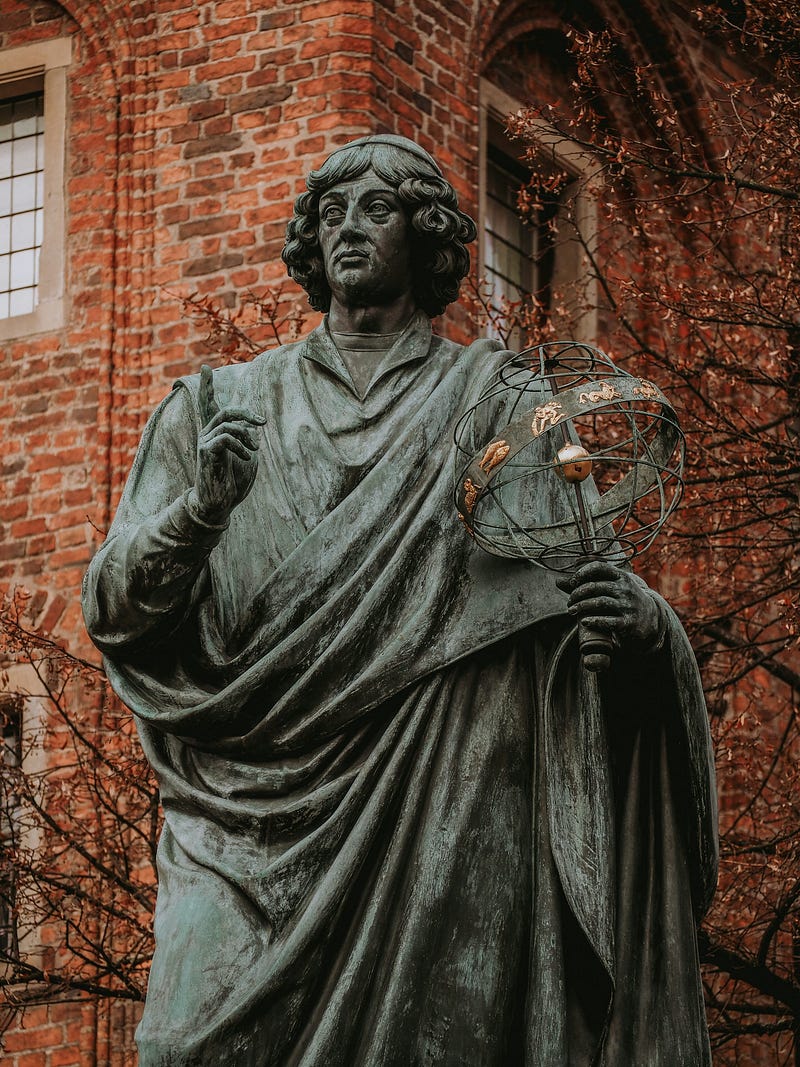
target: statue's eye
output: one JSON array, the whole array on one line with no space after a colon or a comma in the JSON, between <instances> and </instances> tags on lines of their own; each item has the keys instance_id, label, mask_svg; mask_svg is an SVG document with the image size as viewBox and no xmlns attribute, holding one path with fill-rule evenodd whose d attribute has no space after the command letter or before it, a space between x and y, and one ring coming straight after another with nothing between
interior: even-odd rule
<instances>
[{"instance_id":1,"label":"statue's eye","mask_svg":"<svg viewBox=\"0 0 800 1067\"><path fill-rule=\"evenodd\" d=\"M392 212L392 206L387 202L383 200L374 200L369 205L367 211L371 218L384 219Z\"/></svg>"},{"instance_id":2,"label":"statue's eye","mask_svg":"<svg viewBox=\"0 0 800 1067\"><path fill-rule=\"evenodd\" d=\"M334 204L329 204L321 211L321 220L330 224L337 224L343 220L345 213L341 206Z\"/></svg>"}]
</instances>

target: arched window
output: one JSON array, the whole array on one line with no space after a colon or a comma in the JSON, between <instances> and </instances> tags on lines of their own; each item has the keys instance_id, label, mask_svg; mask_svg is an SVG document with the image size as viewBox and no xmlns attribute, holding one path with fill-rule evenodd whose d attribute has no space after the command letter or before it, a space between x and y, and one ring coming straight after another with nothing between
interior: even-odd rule
<instances>
[{"instance_id":1,"label":"arched window","mask_svg":"<svg viewBox=\"0 0 800 1067\"><path fill-rule=\"evenodd\" d=\"M526 145L510 139L506 131L506 118L521 108L522 103L486 79L481 82L482 127L481 132L481 226L480 263L488 297L497 308L505 301L521 304L532 332L543 332L547 327L573 337L591 340L596 330L596 287L588 252L593 246L596 227L595 206L590 180L594 162L561 141L542 124L538 136L537 171L562 177L555 192L548 186L531 189L533 204L524 221L518 206L520 190L531 185L531 169L526 160ZM519 328L509 336L509 345L517 348L526 342Z\"/></svg>"}]
</instances>

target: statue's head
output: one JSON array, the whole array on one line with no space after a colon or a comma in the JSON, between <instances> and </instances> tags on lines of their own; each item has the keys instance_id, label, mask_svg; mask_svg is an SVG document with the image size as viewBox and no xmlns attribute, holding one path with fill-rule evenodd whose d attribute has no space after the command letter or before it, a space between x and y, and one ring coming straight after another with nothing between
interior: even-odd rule
<instances>
[{"instance_id":1,"label":"statue's head","mask_svg":"<svg viewBox=\"0 0 800 1067\"><path fill-rule=\"evenodd\" d=\"M411 140L393 135L375 135L352 142L333 152L318 170L311 172L306 180L307 190L297 198L282 255L291 277L306 289L312 308L325 312L330 309L331 295L319 240L319 207L321 198L336 187L359 178L371 171L395 191L407 215L411 255L412 290L416 305L433 317L439 314L457 298L460 283L469 270L469 255L465 245L476 238L476 228L472 220L458 209L457 195L431 156Z\"/></svg>"}]
</instances>

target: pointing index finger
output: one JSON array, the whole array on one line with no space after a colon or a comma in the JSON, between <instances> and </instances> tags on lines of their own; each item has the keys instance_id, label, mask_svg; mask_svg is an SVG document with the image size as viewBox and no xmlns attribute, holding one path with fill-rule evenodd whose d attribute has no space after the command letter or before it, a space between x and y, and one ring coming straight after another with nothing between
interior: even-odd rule
<instances>
[{"instance_id":1,"label":"pointing index finger","mask_svg":"<svg viewBox=\"0 0 800 1067\"><path fill-rule=\"evenodd\" d=\"M205 427L219 411L219 407L214 396L213 375L212 369L208 364L203 364L200 371L199 404L201 423Z\"/></svg>"}]
</instances>

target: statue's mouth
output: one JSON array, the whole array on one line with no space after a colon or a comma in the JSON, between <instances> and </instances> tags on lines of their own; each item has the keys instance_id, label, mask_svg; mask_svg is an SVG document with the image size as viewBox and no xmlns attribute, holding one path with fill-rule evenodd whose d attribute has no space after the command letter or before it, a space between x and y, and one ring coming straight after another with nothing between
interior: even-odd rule
<instances>
[{"instance_id":1,"label":"statue's mouth","mask_svg":"<svg viewBox=\"0 0 800 1067\"><path fill-rule=\"evenodd\" d=\"M344 249L337 254L335 258L336 262L343 262L347 260L363 260L368 258L368 254L366 251L357 249Z\"/></svg>"}]
</instances>

